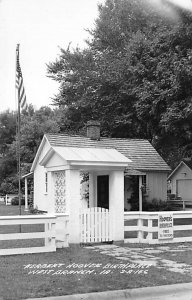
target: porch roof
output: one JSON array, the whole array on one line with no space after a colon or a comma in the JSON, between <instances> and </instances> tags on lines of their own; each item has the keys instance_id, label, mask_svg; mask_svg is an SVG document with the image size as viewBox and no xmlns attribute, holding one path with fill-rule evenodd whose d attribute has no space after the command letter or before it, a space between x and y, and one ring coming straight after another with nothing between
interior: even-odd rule
<instances>
[{"instance_id":1,"label":"porch roof","mask_svg":"<svg viewBox=\"0 0 192 300\"><path fill-rule=\"evenodd\" d=\"M126 157L118 151L116 149L94 148L86 148L68 147L64 147L54 146L56 147L51 147L42 160L41 159L40 165L44 165L45 166L46 164L55 153L62 159L71 165L78 165L85 166L89 165L90 166L94 165L99 166L114 166L127 167L131 160Z\"/></svg>"},{"instance_id":2,"label":"porch roof","mask_svg":"<svg viewBox=\"0 0 192 300\"><path fill-rule=\"evenodd\" d=\"M128 176L137 176L146 175L146 173L144 172L138 171L140 170L130 169L126 169L125 173L125 177Z\"/></svg>"}]
</instances>

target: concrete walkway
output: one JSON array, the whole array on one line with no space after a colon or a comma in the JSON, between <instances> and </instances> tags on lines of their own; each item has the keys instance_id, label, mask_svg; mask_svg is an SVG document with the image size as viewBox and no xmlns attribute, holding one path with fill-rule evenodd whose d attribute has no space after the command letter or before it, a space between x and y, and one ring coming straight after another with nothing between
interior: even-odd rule
<instances>
[{"instance_id":1,"label":"concrete walkway","mask_svg":"<svg viewBox=\"0 0 192 300\"><path fill-rule=\"evenodd\" d=\"M154 266L159 269L166 269L167 271L176 272L184 275L185 274L192 275L192 265L184 263L179 263L174 259L164 259L160 254L168 252L173 256L171 257L177 257L177 254L182 252L184 256L186 251L192 251L191 245L170 245L166 246L160 245L156 247L150 246L152 247L144 247L146 248L138 247L122 247L118 246L111 244L113 245L101 245L86 247L86 248L100 253L101 254L111 256L126 263L139 264L149 266Z\"/></svg>"},{"instance_id":2,"label":"concrete walkway","mask_svg":"<svg viewBox=\"0 0 192 300\"><path fill-rule=\"evenodd\" d=\"M186 283L184 284L179 284L163 286L151 287L142 288L134 289L130 289L115 291L109 291L97 293L79 294L65 296L61 296L42 298L31 298L27 300L38 300L42 299L47 300L124 300L128 299L141 300L192 300L192 283Z\"/></svg>"}]
</instances>

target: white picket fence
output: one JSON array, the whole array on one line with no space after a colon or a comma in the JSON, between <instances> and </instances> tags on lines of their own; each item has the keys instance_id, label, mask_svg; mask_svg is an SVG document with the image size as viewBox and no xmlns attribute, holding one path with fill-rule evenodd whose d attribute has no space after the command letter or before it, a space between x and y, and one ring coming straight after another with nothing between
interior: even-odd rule
<instances>
[{"instance_id":1,"label":"white picket fence","mask_svg":"<svg viewBox=\"0 0 192 300\"><path fill-rule=\"evenodd\" d=\"M111 241L112 239L111 224L111 220L109 210L99 207L93 207L91 208L83 209L80 214L80 225L81 239L81 243L87 243L104 242Z\"/></svg>"},{"instance_id":2,"label":"white picket fence","mask_svg":"<svg viewBox=\"0 0 192 300\"><path fill-rule=\"evenodd\" d=\"M12 225L20 227L21 224L21 232L13 233L0 233L0 248L0 255L6 255L21 254L32 253L51 252L56 251L56 242L55 244L56 235L55 231L56 217L51 215L29 215L21 216L0 216L0 232L4 232L3 231L1 226L6 226L7 229ZM37 247L29 247L11 248L13 247L7 248L2 248L3 244L10 241L23 240L29 240L31 239L43 239L44 241L43 246ZM22 225L38 225L40 224L44 224L44 232L22 232ZM6 230L9 231L11 230Z\"/></svg>"},{"instance_id":3,"label":"white picket fence","mask_svg":"<svg viewBox=\"0 0 192 300\"><path fill-rule=\"evenodd\" d=\"M124 212L124 220L125 224L124 229L125 234L125 240L124 238L125 243L141 243L156 244L169 243L188 242L192 242L192 211L173 211L169 212ZM159 215L167 214L168 213L173 214L173 239L159 240L158 237L158 223ZM126 236L129 235L127 238Z\"/></svg>"}]
</instances>

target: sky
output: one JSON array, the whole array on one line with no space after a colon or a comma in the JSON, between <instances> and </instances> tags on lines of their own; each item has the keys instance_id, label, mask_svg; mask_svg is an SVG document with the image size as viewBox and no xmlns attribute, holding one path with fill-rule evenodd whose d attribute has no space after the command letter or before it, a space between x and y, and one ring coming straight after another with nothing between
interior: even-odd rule
<instances>
[{"instance_id":1,"label":"sky","mask_svg":"<svg viewBox=\"0 0 192 300\"><path fill-rule=\"evenodd\" d=\"M47 73L46 63L52 62L56 60L60 53L59 47L66 49L70 42L72 48L78 46L82 48L85 47L85 41L89 36L85 29L94 27L94 21L98 15L97 3L104 3L106 0L0 0L0 94L0 112L7 110L16 110L17 106L15 86L16 45L20 43L20 64L23 76L25 90L28 104L32 103L37 110L42 106L47 106L52 103L52 99L58 90L58 83L46 77Z\"/></svg>"},{"instance_id":2,"label":"sky","mask_svg":"<svg viewBox=\"0 0 192 300\"><path fill-rule=\"evenodd\" d=\"M51 100L58 91L59 84L47 77L46 63L52 62L56 60L60 53L59 47L66 49L70 42L74 49L77 45L82 48L86 46L84 40L90 36L85 29L94 27L94 21L98 15L97 3L104 3L106 0L0 0L0 95L0 112L7 109L16 110L17 106L15 86L16 45L20 43L20 63L24 81L24 85L28 104L32 103L37 110L42 106L47 106L54 102ZM173 3L186 9L192 10L192 0L149 0L160 9L165 1Z\"/></svg>"},{"instance_id":3,"label":"sky","mask_svg":"<svg viewBox=\"0 0 192 300\"><path fill-rule=\"evenodd\" d=\"M176 21L180 20L179 19L179 17L175 9L175 7L179 7L186 10L192 11L192 0L147 0L149 1L151 5L155 6L158 12L169 18L173 19Z\"/></svg>"}]
</instances>

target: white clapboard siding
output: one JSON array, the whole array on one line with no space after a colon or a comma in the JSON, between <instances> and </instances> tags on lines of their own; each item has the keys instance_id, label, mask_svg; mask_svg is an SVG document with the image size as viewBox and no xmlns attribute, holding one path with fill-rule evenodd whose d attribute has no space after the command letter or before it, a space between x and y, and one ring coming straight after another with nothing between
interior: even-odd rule
<instances>
[{"instance_id":1,"label":"white clapboard siding","mask_svg":"<svg viewBox=\"0 0 192 300\"><path fill-rule=\"evenodd\" d=\"M183 219L187 219L192 220L192 211L172 211L168 212L124 212L124 221L131 221L136 220L137 225L124 225L124 232L137 232L137 237L124 238L124 243L137 243L158 244L171 243L192 242L192 236L186 236L178 237L173 236L173 239L168 240L160 240L156 238L153 238L153 233L158 234L158 226L152 226L155 219L157 225L160 214L161 215L164 213L169 214L167 213L173 214L174 221L178 219ZM173 225L173 233L177 231L182 231L187 233L187 231L192 231L192 224L187 224L185 225ZM144 226L144 222L147 221L147 225Z\"/></svg>"},{"instance_id":2,"label":"white clapboard siding","mask_svg":"<svg viewBox=\"0 0 192 300\"><path fill-rule=\"evenodd\" d=\"M99 207L91 207L93 208L83 209L80 214L81 234L81 243L87 243L102 242L111 241L111 226L109 210Z\"/></svg>"},{"instance_id":3,"label":"white clapboard siding","mask_svg":"<svg viewBox=\"0 0 192 300\"><path fill-rule=\"evenodd\" d=\"M19 254L34 253L51 252L56 251L56 230L55 232L56 217L51 215L27 215L23 216L0 216L0 226L4 225L8 226L9 225L24 225L29 224L31 225L44 224L45 232L31 232L9 233L4 233L0 234L0 241L26 240L29 239L38 239L42 238L45 242L45 245L41 247L19 248L0 248L0 255L8 255Z\"/></svg>"}]
</instances>

